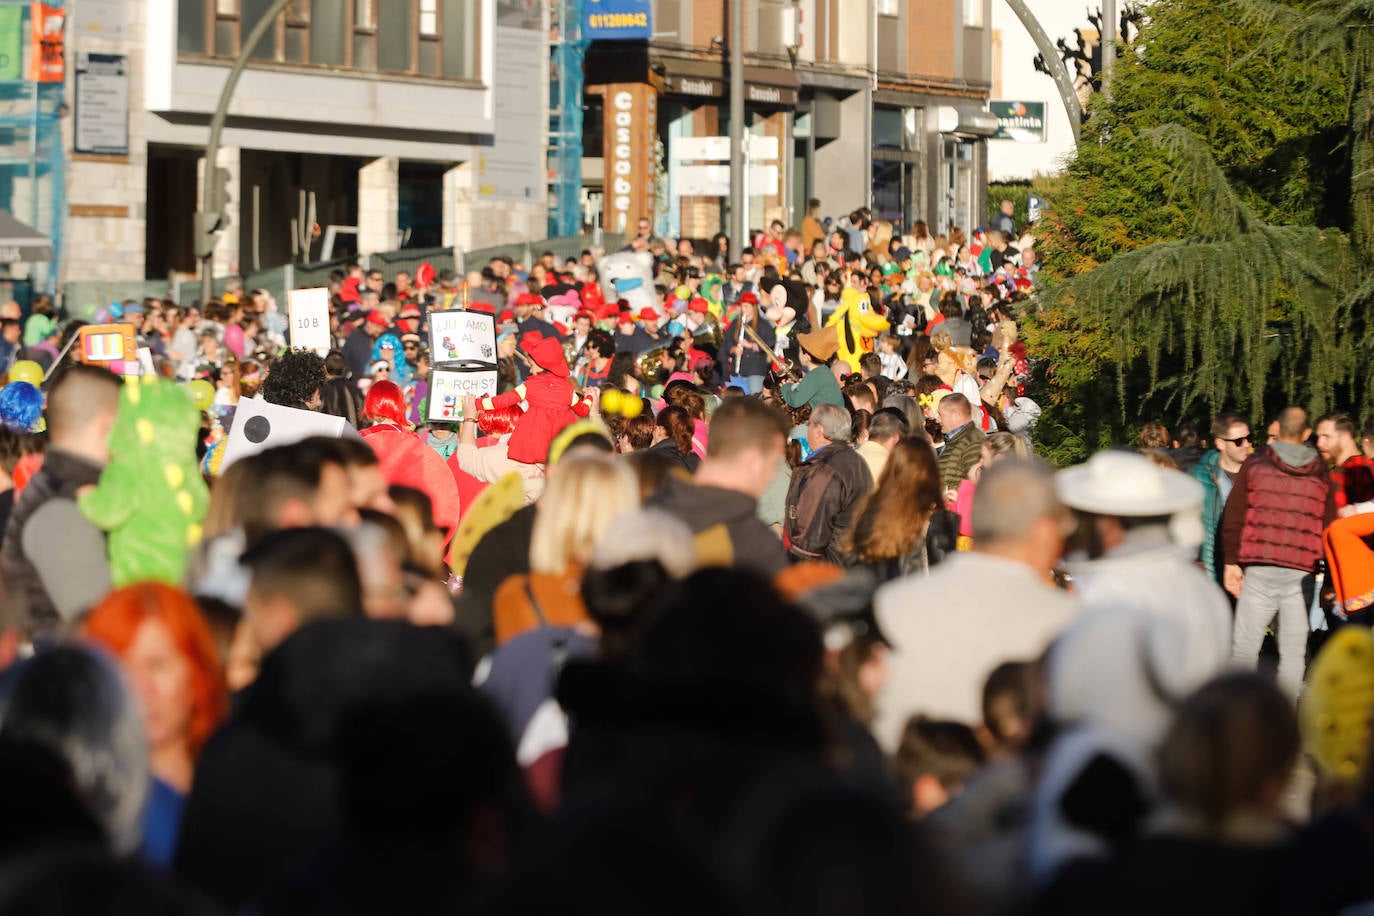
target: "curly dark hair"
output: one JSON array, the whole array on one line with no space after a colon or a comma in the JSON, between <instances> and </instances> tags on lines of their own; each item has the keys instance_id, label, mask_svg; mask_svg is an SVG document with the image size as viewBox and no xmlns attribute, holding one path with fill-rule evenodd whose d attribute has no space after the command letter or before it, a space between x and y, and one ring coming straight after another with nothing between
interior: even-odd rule
<instances>
[{"instance_id":1,"label":"curly dark hair","mask_svg":"<svg viewBox=\"0 0 1374 916\"><path fill-rule=\"evenodd\" d=\"M261 387L262 398L269 403L290 408L309 409L307 405L323 387L326 381L324 361L312 351L296 350L284 353L274 361Z\"/></svg>"}]
</instances>

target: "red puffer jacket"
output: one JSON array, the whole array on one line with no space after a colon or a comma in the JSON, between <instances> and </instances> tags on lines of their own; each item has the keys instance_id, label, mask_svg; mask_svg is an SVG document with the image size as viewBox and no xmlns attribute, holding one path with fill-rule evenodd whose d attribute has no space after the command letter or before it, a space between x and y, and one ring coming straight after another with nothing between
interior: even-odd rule
<instances>
[{"instance_id":1,"label":"red puffer jacket","mask_svg":"<svg viewBox=\"0 0 1374 916\"><path fill-rule=\"evenodd\" d=\"M1311 460L1300 466L1294 466L1281 459L1271 446L1266 446L1249 458L1242 467L1226 505L1223 518L1223 539L1226 564L1274 566L1307 571L1312 571L1323 554L1322 531L1336 516L1336 507L1328 467L1314 450Z\"/></svg>"}]
</instances>

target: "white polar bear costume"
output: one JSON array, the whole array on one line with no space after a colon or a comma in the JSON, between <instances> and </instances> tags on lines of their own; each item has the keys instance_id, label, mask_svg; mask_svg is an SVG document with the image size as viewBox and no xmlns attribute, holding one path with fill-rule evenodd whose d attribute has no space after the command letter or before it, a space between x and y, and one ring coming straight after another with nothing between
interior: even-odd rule
<instances>
[{"instance_id":1,"label":"white polar bear costume","mask_svg":"<svg viewBox=\"0 0 1374 916\"><path fill-rule=\"evenodd\" d=\"M611 301L613 292L615 298L629 301L636 316L645 308L652 310L661 320L664 316L653 287L653 256L647 252L622 251L606 255L599 260L597 266L603 290Z\"/></svg>"}]
</instances>

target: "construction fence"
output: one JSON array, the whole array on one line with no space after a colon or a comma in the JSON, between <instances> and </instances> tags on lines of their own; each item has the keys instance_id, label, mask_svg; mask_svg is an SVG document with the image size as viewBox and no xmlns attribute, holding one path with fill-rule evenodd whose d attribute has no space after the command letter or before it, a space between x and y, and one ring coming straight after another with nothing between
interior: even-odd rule
<instances>
[{"instance_id":1,"label":"construction fence","mask_svg":"<svg viewBox=\"0 0 1374 916\"><path fill-rule=\"evenodd\" d=\"M520 264L530 265L545 252L552 252L559 262L578 257L585 250L616 251L626 243L626 236L600 232L461 251L451 248L409 249L360 256L358 260L367 269L378 268L389 277L406 270L413 276L421 264L429 263L438 272L453 270L460 273L485 267L493 257L508 257ZM182 282L158 281L69 281L62 286L62 301L67 315L88 320L99 309L112 303L147 298L169 298L181 305L199 300L201 285L199 279ZM242 275L244 289L265 289L284 309L289 290L328 286L331 271L345 268L350 259L334 260L303 265L287 264ZM214 280L215 294L221 294L230 277L221 277Z\"/></svg>"}]
</instances>

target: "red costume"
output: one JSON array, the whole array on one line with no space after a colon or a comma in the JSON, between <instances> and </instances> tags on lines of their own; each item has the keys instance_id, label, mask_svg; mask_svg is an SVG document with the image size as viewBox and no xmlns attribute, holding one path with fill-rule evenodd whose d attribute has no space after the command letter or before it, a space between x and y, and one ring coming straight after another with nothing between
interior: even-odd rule
<instances>
[{"instance_id":1,"label":"red costume","mask_svg":"<svg viewBox=\"0 0 1374 916\"><path fill-rule=\"evenodd\" d=\"M533 374L521 386L492 398L483 398L479 406L488 410L526 403L527 410L517 423L508 443L508 455L514 461L536 465L546 461L550 444L556 435L578 417L587 415L589 407L579 399L569 378L569 370L560 344L555 338L543 338L538 332L530 332L521 340L520 347L543 372Z\"/></svg>"}]
</instances>

